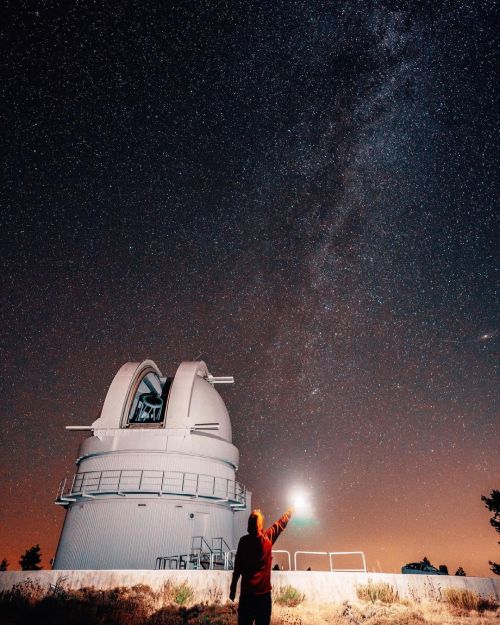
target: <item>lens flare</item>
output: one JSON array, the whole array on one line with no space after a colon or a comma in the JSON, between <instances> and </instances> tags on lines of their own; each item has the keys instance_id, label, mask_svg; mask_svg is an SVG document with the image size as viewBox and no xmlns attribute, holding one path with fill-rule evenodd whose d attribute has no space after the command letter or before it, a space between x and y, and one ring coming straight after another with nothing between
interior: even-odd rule
<instances>
[{"instance_id":1,"label":"lens flare","mask_svg":"<svg viewBox=\"0 0 500 625\"><path fill-rule=\"evenodd\" d=\"M299 494L297 495L296 495L293 501L293 506L294 506L297 513L302 513L308 509L308 503L306 498L303 494Z\"/></svg>"}]
</instances>

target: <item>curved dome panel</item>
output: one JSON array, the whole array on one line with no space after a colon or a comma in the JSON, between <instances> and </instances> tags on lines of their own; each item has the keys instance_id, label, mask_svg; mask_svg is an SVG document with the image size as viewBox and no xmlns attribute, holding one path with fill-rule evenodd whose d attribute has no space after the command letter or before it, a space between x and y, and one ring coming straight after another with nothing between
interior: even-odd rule
<instances>
[{"instance_id":1,"label":"curved dome panel","mask_svg":"<svg viewBox=\"0 0 500 625\"><path fill-rule=\"evenodd\" d=\"M100 417L92 424L92 429L107 428L119 428L123 426L134 402L137 389L142 380L150 374L155 378L159 380L161 376L161 372L153 361L146 360L141 363L135 362L130 362L123 365L115 376L110 386L104 402Z\"/></svg>"},{"instance_id":2,"label":"curved dome panel","mask_svg":"<svg viewBox=\"0 0 500 625\"><path fill-rule=\"evenodd\" d=\"M189 412L189 418L196 427L197 430L203 431L202 424L219 424L219 429L213 431L213 434L229 442L232 442L232 433L229 415L224 402L218 392L214 389L212 385L203 378L197 376L194 381Z\"/></svg>"}]
</instances>

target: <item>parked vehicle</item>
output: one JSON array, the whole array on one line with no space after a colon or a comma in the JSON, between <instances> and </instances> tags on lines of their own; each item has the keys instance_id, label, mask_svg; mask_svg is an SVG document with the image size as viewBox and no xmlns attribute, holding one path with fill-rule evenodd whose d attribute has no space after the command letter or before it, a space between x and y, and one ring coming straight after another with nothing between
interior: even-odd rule
<instances>
[{"instance_id":1,"label":"parked vehicle","mask_svg":"<svg viewBox=\"0 0 500 625\"><path fill-rule=\"evenodd\" d=\"M446 574L435 567L429 563L419 562L415 563L410 563L403 566L401 570L402 574L409 574L432 575L441 575Z\"/></svg>"}]
</instances>

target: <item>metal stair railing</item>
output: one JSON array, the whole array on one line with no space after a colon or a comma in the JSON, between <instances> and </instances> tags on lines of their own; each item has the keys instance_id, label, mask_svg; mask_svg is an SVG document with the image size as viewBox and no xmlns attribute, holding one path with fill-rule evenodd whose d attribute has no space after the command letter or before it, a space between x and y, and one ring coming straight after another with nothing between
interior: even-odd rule
<instances>
[{"instance_id":1,"label":"metal stair railing","mask_svg":"<svg viewBox=\"0 0 500 625\"><path fill-rule=\"evenodd\" d=\"M237 550L231 550L225 553L225 560L224 569L227 570L232 570L234 569L234 565L235 557Z\"/></svg>"},{"instance_id":2,"label":"metal stair railing","mask_svg":"<svg viewBox=\"0 0 500 625\"><path fill-rule=\"evenodd\" d=\"M163 556L156 558L155 569L186 569L190 568L199 569L215 569L232 570L234 566L234 557L236 550L231 549L223 537L211 538L212 546L204 536L193 536L191 543L191 553L178 556Z\"/></svg>"},{"instance_id":3,"label":"metal stair railing","mask_svg":"<svg viewBox=\"0 0 500 625\"><path fill-rule=\"evenodd\" d=\"M231 552L231 548L224 539L223 537L212 538L212 546L211 569L222 568L226 569L228 562L226 555L226 553Z\"/></svg>"},{"instance_id":4,"label":"metal stair railing","mask_svg":"<svg viewBox=\"0 0 500 625\"><path fill-rule=\"evenodd\" d=\"M203 536L196 536L192 538L191 555L193 559L197 564L197 568L212 568L213 555L213 551L211 547Z\"/></svg>"}]
</instances>

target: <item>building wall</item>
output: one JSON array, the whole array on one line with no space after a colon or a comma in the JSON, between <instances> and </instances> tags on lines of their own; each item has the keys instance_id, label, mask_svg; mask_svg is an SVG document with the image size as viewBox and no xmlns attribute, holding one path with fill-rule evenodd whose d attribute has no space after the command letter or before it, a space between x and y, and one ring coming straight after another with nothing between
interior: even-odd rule
<instances>
[{"instance_id":1,"label":"building wall","mask_svg":"<svg viewBox=\"0 0 500 625\"><path fill-rule=\"evenodd\" d=\"M453 587L468 589L486 597L493 597L500 601L500 578L491 578L361 573L299 572L272 572L272 582L275 591L281 586L291 585L305 593L307 601L319 603L331 603L357 600L356 587L369 581L387 583L398 589L400 596L412 599L439 599L442 588ZM154 590L160 590L165 582L170 580L175 584L187 583L195 590L195 601L206 601L209 596L215 596L217 591L221 592L222 601L228 598L231 575L230 571L155 571L133 570L111 571L65 570L63 571L11 572L0 573L0 590L7 590L28 579L37 582L47 588L59 580L65 587L75 589L92 586L101 589L111 589L116 587L143 584L149 586Z\"/></svg>"},{"instance_id":2,"label":"building wall","mask_svg":"<svg viewBox=\"0 0 500 625\"><path fill-rule=\"evenodd\" d=\"M182 498L140 495L123 497L117 496L104 499L90 499L73 503L68 509L54 564L54 569L155 569L156 557L190 554L192 537L202 535L208 539L222 537L233 548L233 521L238 515L247 516L244 512L236 513L227 506Z\"/></svg>"},{"instance_id":3,"label":"building wall","mask_svg":"<svg viewBox=\"0 0 500 625\"><path fill-rule=\"evenodd\" d=\"M112 453L93 456L83 459L79 465L78 472L114 470L147 470L174 471L204 474L231 480L235 480L235 473L234 468L220 460L216 460L183 454L149 452L130 452L116 451Z\"/></svg>"}]
</instances>

